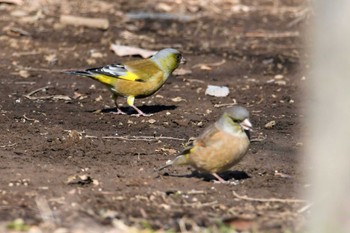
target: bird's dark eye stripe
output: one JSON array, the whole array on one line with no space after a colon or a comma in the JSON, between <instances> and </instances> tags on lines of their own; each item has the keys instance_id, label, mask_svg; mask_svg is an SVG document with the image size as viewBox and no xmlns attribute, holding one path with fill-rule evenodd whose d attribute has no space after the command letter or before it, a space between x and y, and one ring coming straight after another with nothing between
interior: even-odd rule
<instances>
[{"instance_id":1,"label":"bird's dark eye stripe","mask_svg":"<svg viewBox=\"0 0 350 233\"><path fill-rule=\"evenodd\" d=\"M240 120L230 117L231 118L233 122L238 123L239 121Z\"/></svg>"}]
</instances>

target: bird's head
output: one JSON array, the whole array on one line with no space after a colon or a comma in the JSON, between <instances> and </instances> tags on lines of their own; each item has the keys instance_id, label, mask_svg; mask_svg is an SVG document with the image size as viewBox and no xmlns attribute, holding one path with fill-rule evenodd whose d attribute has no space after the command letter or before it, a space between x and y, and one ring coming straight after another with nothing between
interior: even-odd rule
<instances>
[{"instance_id":1,"label":"bird's head","mask_svg":"<svg viewBox=\"0 0 350 233\"><path fill-rule=\"evenodd\" d=\"M252 125L249 119L249 113L247 109L241 106L236 105L225 110L224 114L223 115L225 119L226 123L227 122L235 128L237 128L238 131L239 129L239 127L242 131L244 130L248 131L252 131Z\"/></svg>"},{"instance_id":2,"label":"bird's head","mask_svg":"<svg viewBox=\"0 0 350 233\"><path fill-rule=\"evenodd\" d=\"M186 61L178 50L171 48L166 48L159 51L149 59L153 60L165 73L170 74L181 64L185 63Z\"/></svg>"}]
</instances>

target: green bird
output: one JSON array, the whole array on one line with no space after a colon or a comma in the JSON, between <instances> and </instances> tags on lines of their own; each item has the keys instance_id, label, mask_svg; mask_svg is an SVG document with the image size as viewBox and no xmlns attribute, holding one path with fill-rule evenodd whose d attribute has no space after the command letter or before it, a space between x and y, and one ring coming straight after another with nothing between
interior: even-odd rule
<instances>
[{"instance_id":1,"label":"green bird","mask_svg":"<svg viewBox=\"0 0 350 233\"><path fill-rule=\"evenodd\" d=\"M127 98L127 104L138 112L137 116L149 116L152 114L146 114L134 105L135 98L144 98L153 94L159 90L172 73L179 65L181 63L185 63L186 61L178 50L171 48L166 48L159 51L151 57L147 59L141 59L133 61L129 61L122 64L113 64L102 67L88 69L83 71L68 71L65 73L88 77L93 79L103 84L112 92L114 101L116 106L116 114L127 114L118 107L117 98L121 96Z\"/></svg>"},{"instance_id":2,"label":"green bird","mask_svg":"<svg viewBox=\"0 0 350 233\"><path fill-rule=\"evenodd\" d=\"M252 125L249 119L249 113L247 109L241 106L234 106L225 110L221 117L213 124L211 125L184 150L175 159L167 161L165 166L161 167L160 170L173 165L189 165L202 172L210 173L221 183L226 183L226 181L216 174L227 170L239 162L244 156L248 150L250 142L248 134L252 127Z\"/></svg>"}]
</instances>

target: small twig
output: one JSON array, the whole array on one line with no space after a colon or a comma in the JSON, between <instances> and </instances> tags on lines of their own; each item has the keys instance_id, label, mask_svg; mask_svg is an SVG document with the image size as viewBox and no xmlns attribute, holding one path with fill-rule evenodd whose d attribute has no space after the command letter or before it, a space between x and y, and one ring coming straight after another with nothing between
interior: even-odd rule
<instances>
[{"instance_id":1,"label":"small twig","mask_svg":"<svg viewBox=\"0 0 350 233\"><path fill-rule=\"evenodd\" d=\"M14 83L17 85L33 85L37 83L33 81L32 81L19 81Z\"/></svg>"},{"instance_id":2,"label":"small twig","mask_svg":"<svg viewBox=\"0 0 350 233\"><path fill-rule=\"evenodd\" d=\"M68 70L64 69L54 69L42 68L28 67L23 69L26 69L24 70L39 71L50 72L50 73L54 72L55 73L62 73Z\"/></svg>"},{"instance_id":3,"label":"small twig","mask_svg":"<svg viewBox=\"0 0 350 233\"><path fill-rule=\"evenodd\" d=\"M292 176L278 171L279 170L275 170L274 175L274 176L278 176L284 178L292 178Z\"/></svg>"},{"instance_id":4,"label":"small twig","mask_svg":"<svg viewBox=\"0 0 350 233\"><path fill-rule=\"evenodd\" d=\"M212 63L200 63L192 66L192 68L195 68L203 66L207 66L211 67L220 66L226 63L226 60L224 59L218 62Z\"/></svg>"},{"instance_id":5,"label":"small twig","mask_svg":"<svg viewBox=\"0 0 350 233\"><path fill-rule=\"evenodd\" d=\"M25 95L24 96L29 99L33 98L34 97L30 97L40 91L46 90L46 89L50 88L50 86L46 86L44 87L43 87L36 89L29 93Z\"/></svg>"},{"instance_id":6,"label":"small twig","mask_svg":"<svg viewBox=\"0 0 350 233\"><path fill-rule=\"evenodd\" d=\"M168 137L164 136L103 136L100 138L105 139L116 139L132 141L157 141L162 139L171 140L185 141L185 139L181 138ZM88 135L84 136L87 138L97 138L99 137Z\"/></svg>"},{"instance_id":7,"label":"small twig","mask_svg":"<svg viewBox=\"0 0 350 233\"><path fill-rule=\"evenodd\" d=\"M249 32L245 33L244 37L255 38L282 38L295 37L299 37L300 35L301 34L297 31L276 32L260 31L252 31L254 32Z\"/></svg>"},{"instance_id":8,"label":"small twig","mask_svg":"<svg viewBox=\"0 0 350 233\"><path fill-rule=\"evenodd\" d=\"M189 195L194 195L203 194L207 194L207 192L202 190L191 190L187 192L184 194Z\"/></svg>"},{"instance_id":9,"label":"small twig","mask_svg":"<svg viewBox=\"0 0 350 233\"><path fill-rule=\"evenodd\" d=\"M188 78L189 79L185 79L190 82L204 83L206 82L203 81L198 79Z\"/></svg>"},{"instance_id":10,"label":"small twig","mask_svg":"<svg viewBox=\"0 0 350 233\"><path fill-rule=\"evenodd\" d=\"M23 117L25 120L29 121L33 121L36 122L34 123L39 122L39 120L33 119L26 116L26 114L24 114Z\"/></svg>"},{"instance_id":11,"label":"small twig","mask_svg":"<svg viewBox=\"0 0 350 233\"><path fill-rule=\"evenodd\" d=\"M218 204L218 202L216 201L211 201L213 202L209 202L203 203L199 202L191 203L177 204L177 206L193 207L202 208L200 207L212 206Z\"/></svg>"},{"instance_id":12,"label":"small twig","mask_svg":"<svg viewBox=\"0 0 350 233\"><path fill-rule=\"evenodd\" d=\"M43 96L35 97L31 96L42 90L46 90L46 89L50 88L50 86L46 86L37 89L23 96L31 100L39 100L37 99L44 100L48 99L59 100L70 100L72 99L68 96L62 95L55 95Z\"/></svg>"},{"instance_id":13,"label":"small twig","mask_svg":"<svg viewBox=\"0 0 350 233\"><path fill-rule=\"evenodd\" d=\"M37 99L42 100L52 99L55 100L64 100L68 101L72 99L68 96L62 95L51 95L49 96L41 96L37 97L25 96L27 98L33 100L39 100Z\"/></svg>"},{"instance_id":14,"label":"small twig","mask_svg":"<svg viewBox=\"0 0 350 233\"><path fill-rule=\"evenodd\" d=\"M3 148L15 146L17 143L12 143L14 144L5 145L1 145L0 148Z\"/></svg>"},{"instance_id":15,"label":"small twig","mask_svg":"<svg viewBox=\"0 0 350 233\"><path fill-rule=\"evenodd\" d=\"M289 203L303 203L307 202L306 200L294 199L288 199L270 198L254 198L246 196L241 196L234 191L232 192L235 197L239 199L249 201L266 202L272 202Z\"/></svg>"},{"instance_id":16,"label":"small twig","mask_svg":"<svg viewBox=\"0 0 350 233\"><path fill-rule=\"evenodd\" d=\"M252 142L260 142L266 140L267 136L258 136L257 138L253 138L249 141Z\"/></svg>"},{"instance_id":17,"label":"small twig","mask_svg":"<svg viewBox=\"0 0 350 233\"><path fill-rule=\"evenodd\" d=\"M216 104L213 106L217 108L224 107L225 107L237 105L237 103L236 99L232 99L233 103L221 104Z\"/></svg>"},{"instance_id":18,"label":"small twig","mask_svg":"<svg viewBox=\"0 0 350 233\"><path fill-rule=\"evenodd\" d=\"M190 15L182 14L163 13L158 13L152 12L153 13L144 12L130 13L132 12L126 14L127 17L132 20L138 20L142 19L142 20L146 19L159 20L174 20L187 21L191 21L195 19L196 17Z\"/></svg>"},{"instance_id":19,"label":"small twig","mask_svg":"<svg viewBox=\"0 0 350 233\"><path fill-rule=\"evenodd\" d=\"M298 210L297 213L301 214L302 213L303 213L308 210L313 206L313 203L310 203L306 205Z\"/></svg>"},{"instance_id":20,"label":"small twig","mask_svg":"<svg viewBox=\"0 0 350 233\"><path fill-rule=\"evenodd\" d=\"M32 35L28 32L20 28L11 27L7 27L9 28L4 29L10 32L16 33L20 35L26 36L30 36Z\"/></svg>"},{"instance_id":21,"label":"small twig","mask_svg":"<svg viewBox=\"0 0 350 233\"><path fill-rule=\"evenodd\" d=\"M20 28L9 28L10 31L20 34L22 36L31 36L30 33Z\"/></svg>"},{"instance_id":22,"label":"small twig","mask_svg":"<svg viewBox=\"0 0 350 233\"><path fill-rule=\"evenodd\" d=\"M24 56L28 56L37 55L43 53L40 51L30 51L26 52L17 52L13 53L13 56L17 57ZM31 68L27 68L25 69L29 69Z\"/></svg>"},{"instance_id":23,"label":"small twig","mask_svg":"<svg viewBox=\"0 0 350 233\"><path fill-rule=\"evenodd\" d=\"M82 26L93 28L101 29L105 30L109 28L110 23L109 23L108 19L104 18L93 18L81 17L70 15L61 15L60 18L60 22L67 25Z\"/></svg>"}]
</instances>

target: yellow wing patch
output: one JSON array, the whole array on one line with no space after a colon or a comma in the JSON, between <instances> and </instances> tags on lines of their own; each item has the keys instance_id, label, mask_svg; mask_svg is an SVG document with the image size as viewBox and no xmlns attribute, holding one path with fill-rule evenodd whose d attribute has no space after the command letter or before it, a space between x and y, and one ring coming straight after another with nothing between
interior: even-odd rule
<instances>
[{"instance_id":1,"label":"yellow wing patch","mask_svg":"<svg viewBox=\"0 0 350 233\"><path fill-rule=\"evenodd\" d=\"M96 74L89 76L99 81L104 84L113 85L113 82L115 78L107 75L101 74Z\"/></svg>"},{"instance_id":2,"label":"yellow wing patch","mask_svg":"<svg viewBox=\"0 0 350 233\"><path fill-rule=\"evenodd\" d=\"M195 146L193 146L189 151L188 155L189 154L190 154L194 152L195 148Z\"/></svg>"},{"instance_id":3,"label":"yellow wing patch","mask_svg":"<svg viewBox=\"0 0 350 233\"><path fill-rule=\"evenodd\" d=\"M128 71L127 73L126 71L126 74L122 76L118 76L118 78L130 81L140 81L141 79L140 80L139 76L132 72Z\"/></svg>"},{"instance_id":4,"label":"yellow wing patch","mask_svg":"<svg viewBox=\"0 0 350 233\"><path fill-rule=\"evenodd\" d=\"M125 75L119 76L111 76L103 74L95 74L91 76L93 78L103 83L103 84L112 85L115 81L115 79L121 79L129 81L142 81L136 74L128 71Z\"/></svg>"}]
</instances>

